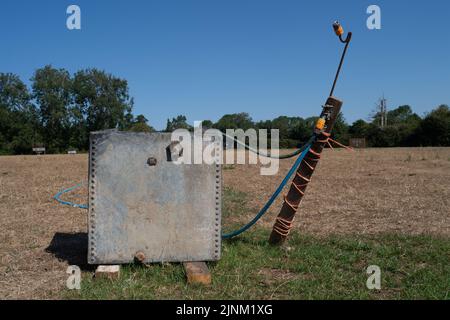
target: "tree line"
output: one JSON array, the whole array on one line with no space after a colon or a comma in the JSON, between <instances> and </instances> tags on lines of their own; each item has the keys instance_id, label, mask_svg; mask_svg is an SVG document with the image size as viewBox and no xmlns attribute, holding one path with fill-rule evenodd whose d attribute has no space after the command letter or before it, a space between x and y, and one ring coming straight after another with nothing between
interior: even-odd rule
<instances>
[{"instance_id":1,"label":"tree line","mask_svg":"<svg viewBox=\"0 0 450 320\"><path fill-rule=\"evenodd\" d=\"M387 124L383 129L380 125L380 114L378 113L372 116L370 121L358 120L349 125L341 112L338 116L332 134L333 139L349 145L350 138L364 138L368 147L402 147L425 146L450 146L450 110L448 105L441 105L422 117L413 112L409 105L402 105L397 108L387 112ZM309 139L318 117L311 117L307 118L282 116L269 120L254 122L248 113L226 114L215 123L209 120L203 121L202 126L208 128L215 128L225 132L226 129L236 129L240 128L246 130L251 128L260 129L279 129L280 147L285 148L297 148ZM186 118L182 115L167 121L166 131L171 131L177 128L192 128L186 123Z\"/></svg>"},{"instance_id":2,"label":"tree line","mask_svg":"<svg viewBox=\"0 0 450 320\"><path fill-rule=\"evenodd\" d=\"M66 69L57 69L48 65L35 71L31 79L30 89L17 75L10 73L0 73L0 154L30 154L33 147L45 147L48 153L64 153L71 149L86 151L89 146L89 132L113 128L138 132L152 132L156 130L148 124L148 120L142 115L133 116L133 99L130 95L127 81L95 68L77 71L72 76ZM334 138L346 144L351 137L366 138L368 145L372 147L416 146L450 146L450 111L448 105L441 105L422 117L413 112L410 106L404 105L387 113L388 125L381 129L379 125L379 115L375 114L370 121L358 120L349 126L341 113L338 118L333 131ZM216 128L223 131L227 129L279 129L280 147L296 147L308 140L317 117L306 118L281 116L271 120L254 122L248 113L226 114L216 122L206 120L202 122L204 128ZM192 129L183 114L168 120L164 131L169 132L179 128Z\"/></svg>"}]
</instances>

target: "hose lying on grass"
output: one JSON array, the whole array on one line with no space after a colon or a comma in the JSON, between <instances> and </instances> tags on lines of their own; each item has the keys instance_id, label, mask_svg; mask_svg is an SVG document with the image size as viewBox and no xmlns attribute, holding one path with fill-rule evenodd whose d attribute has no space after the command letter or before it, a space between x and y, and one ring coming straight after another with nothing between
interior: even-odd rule
<instances>
[{"instance_id":1,"label":"hose lying on grass","mask_svg":"<svg viewBox=\"0 0 450 320\"><path fill-rule=\"evenodd\" d=\"M61 204L66 205L72 206L72 207L84 209L88 209L88 205L86 204L77 204L72 202L66 201L61 199L61 196L66 193L68 193L84 185L81 183L67 189L61 191L56 194L53 198Z\"/></svg>"}]
</instances>

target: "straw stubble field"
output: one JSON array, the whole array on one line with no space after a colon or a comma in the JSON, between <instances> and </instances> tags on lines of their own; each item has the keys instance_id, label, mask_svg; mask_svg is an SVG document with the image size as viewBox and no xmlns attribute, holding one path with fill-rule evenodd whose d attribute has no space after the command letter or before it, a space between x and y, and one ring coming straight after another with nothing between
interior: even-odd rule
<instances>
[{"instance_id":1,"label":"straw stubble field","mask_svg":"<svg viewBox=\"0 0 450 320\"><path fill-rule=\"evenodd\" d=\"M428 235L445 239L450 238L450 148L400 148L396 149L368 149L349 152L342 150L326 150L304 198L295 223L294 232L321 238L337 235L376 235L381 234ZM65 289L66 269L69 264L81 265L84 271L92 271L86 264L87 222L85 210L60 205L52 199L53 195L62 189L87 180L88 155L10 156L0 156L0 298L61 298ZM293 161L281 162L279 174L275 176L260 176L258 166L242 165L225 166L223 171L225 190L245 195L245 210L236 215L225 215L224 220L225 226L241 224L248 221L268 198ZM270 229L282 202L279 198L268 213L258 224L259 228ZM82 188L65 198L78 203L86 203L86 188Z\"/></svg>"}]
</instances>

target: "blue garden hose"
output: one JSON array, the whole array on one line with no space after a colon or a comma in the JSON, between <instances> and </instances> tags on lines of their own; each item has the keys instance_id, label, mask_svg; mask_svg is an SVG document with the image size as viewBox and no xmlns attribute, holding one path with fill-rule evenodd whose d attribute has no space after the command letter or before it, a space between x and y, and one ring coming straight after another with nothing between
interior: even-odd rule
<instances>
[{"instance_id":1,"label":"blue garden hose","mask_svg":"<svg viewBox=\"0 0 450 320\"><path fill-rule=\"evenodd\" d=\"M222 234L222 239L229 239L237 236L241 234L253 226L267 211L273 203L285 186L291 177L297 169L306 155L309 151L316 138L314 134L310 139L304 146L297 151L298 153L302 152L296 160L278 187L266 203L254 218L249 222L245 225L239 229L229 233ZM62 195L80 187L84 184L81 183L67 189L61 191L56 194L53 198L61 204L71 206L76 208L87 209L89 208L87 204L78 204L71 202L63 200L60 198Z\"/></svg>"},{"instance_id":2,"label":"blue garden hose","mask_svg":"<svg viewBox=\"0 0 450 320\"><path fill-rule=\"evenodd\" d=\"M222 239L229 239L237 236L241 234L247 230L255 224L267 211L278 196L293 174L295 172L305 156L309 151L315 139L315 135L300 149L302 152L284 178L278 187L266 203L255 217L248 223L239 229L229 233L222 234Z\"/></svg>"},{"instance_id":3,"label":"blue garden hose","mask_svg":"<svg viewBox=\"0 0 450 320\"><path fill-rule=\"evenodd\" d=\"M80 187L84 184L82 183L81 183L74 186L59 192L53 197L55 200L64 205L68 205L76 208L87 209L88 209L88 205L86 204L78 204L63 200L60 198L62 195Z\"/></svg>"}]
</instances>

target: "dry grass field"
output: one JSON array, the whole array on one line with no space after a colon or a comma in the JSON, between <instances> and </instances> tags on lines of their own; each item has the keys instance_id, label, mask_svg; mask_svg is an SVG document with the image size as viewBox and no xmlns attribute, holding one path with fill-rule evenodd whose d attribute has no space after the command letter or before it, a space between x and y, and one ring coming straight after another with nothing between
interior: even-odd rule
<instances>
[{"instance_id":1,"label":"dry grass field","mask_svg":"<svg viewBox=\"0 0 450 320\"><path fill-rule=\"evenodd\" d=\"M343 149L326 150L309 186L305 197L299 210L300 216L296 222L296 227L304 233L319 235L342 234L371 234L393 232L416 234L450 235L450 148L397 148L395 149L367 149L350 152ZM265 202L291 165L291 161L281 161L278 177L264 177L259 175L259 168L255 166L236 166L230 171L226 170L224 175L225 185L248 194L248 206L257 210ZM269 214L263 219L263 223L271 227L282 201L281 197L273 206ZM253 215L253 210L244 220Z\"/></svg>"},{"instance_id":2,"label":"dry grass field","mask_svg":"<svg viewBox=\"0 0 450 320\"><path fill-rule=\"evenodd\" d=\"M399 148L395 149L368 149L349 152L342 150L326 150L306 194L296 220L294 232L319 237L354 234L363 235L391 234L418 235L422 234L450 238L450 148ZM86 211L58 204L52 197L60 190L86 180L88 166L87 155L47 155L43 156L0 156L0 299L35 298L60 298L64 290L67 264L77 264L90 271L85 262L87 241L85 234L87 227ZM226 188L246 195L246 205L249 209L239 216L224 217L225 223L237 224L247 222L267 199L286 172L292 161L281 162L278 176L260 176L258 166L241 165L225 166L224 171L224 184ZM279 199L258 225L270 229L281 204ZM64 198L79 203L86 203L86 188L82 188Z\"/></svg>"}]
</instances>

